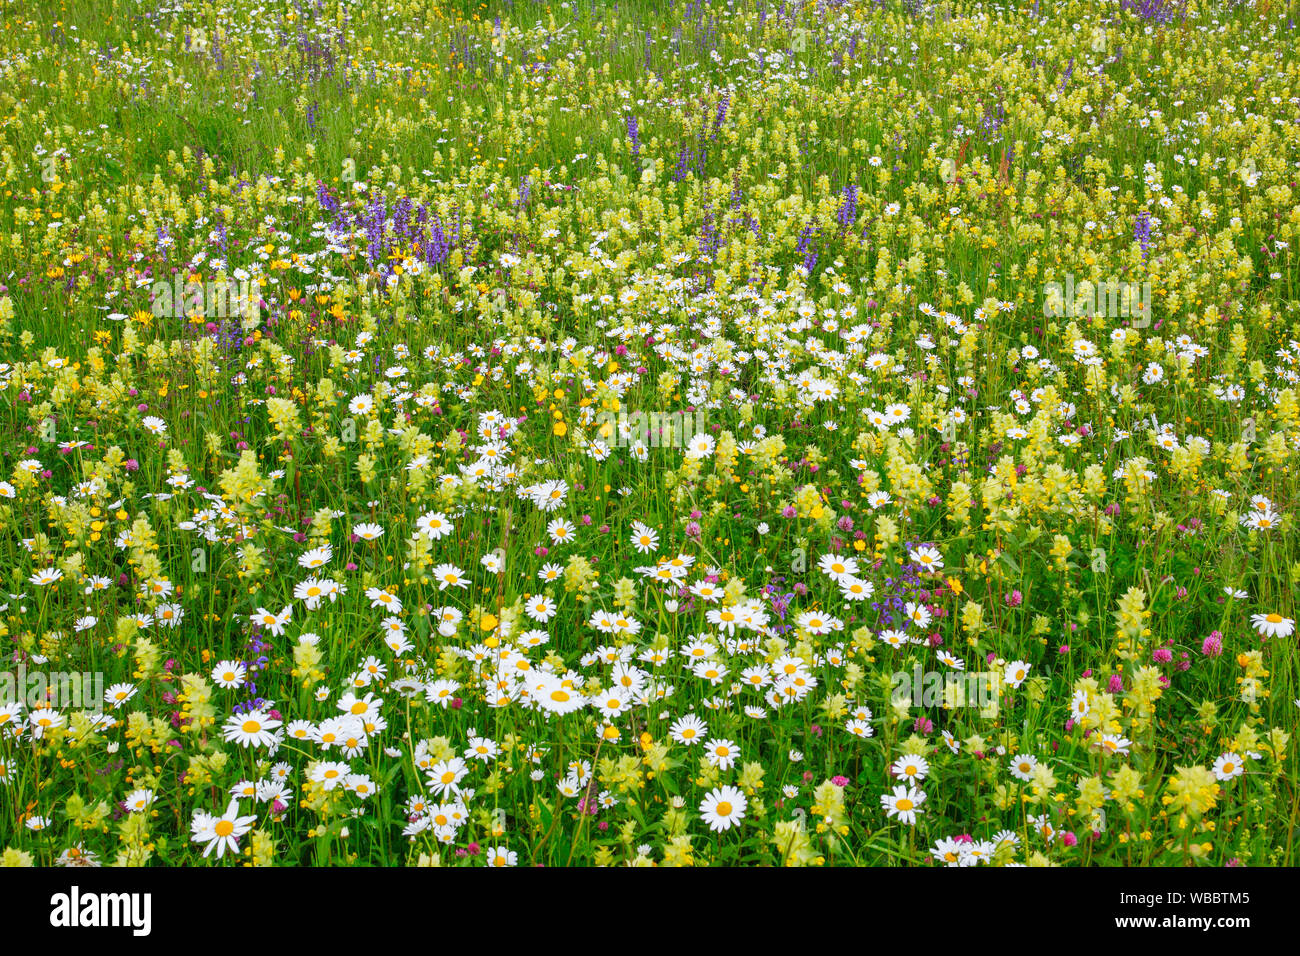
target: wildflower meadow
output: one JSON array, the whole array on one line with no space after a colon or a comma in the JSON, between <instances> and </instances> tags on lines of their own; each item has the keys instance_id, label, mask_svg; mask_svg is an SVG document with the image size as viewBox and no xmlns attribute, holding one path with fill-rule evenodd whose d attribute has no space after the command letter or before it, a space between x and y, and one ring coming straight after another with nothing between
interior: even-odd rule
<instances>
[{"instance_id":1,"label":"wildflower meadow","mask_svg":"<svg viewBox=\"0 0 1300 956\"><path fill-rule=\"evenodd\" d=\"M20 866L1276 866L1296 863L1300 438L1300 69L1295 2L1250 0L26 0L0 9L0 862Z\"/></svg>"}]
</instances>

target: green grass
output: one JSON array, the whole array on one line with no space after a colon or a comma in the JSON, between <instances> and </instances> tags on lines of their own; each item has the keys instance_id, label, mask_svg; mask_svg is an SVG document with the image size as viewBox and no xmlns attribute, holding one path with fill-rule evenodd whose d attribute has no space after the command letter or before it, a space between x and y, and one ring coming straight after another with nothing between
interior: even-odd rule
<instances>
[{"instance_id":1,"label":"green grass","mask_svg":"<svg viewBox=\"0 0 1300 956\"><path fill-rule=\"evenodd\" d=\"M1233 3L1148 20L1115 4L905 4L429 3L275 8L235 0L159 13L121 2L11 5L0 10L0 472L0 642L15 673L88 672L134 690L103 722L56 698L51 714L21 690L0 737L0 844L7 862L49 864L79 853L116 864L481 865L508 849L517 864L930 865L963 846L995 864L1132 865L1293 864L1296 698L1297 319L1294 4ZM349 689L383 700L351 756L312 738L245 748L222 731L252 704L320 731ZM179 270L201 282L250 273L260 280L261 314L238 331L209 316L154 315L149 286ZM1067 276L1152 284L1154 322L1047 314L1045 286ZM695 458L680 441L634 450L597 430L597 412L667 413L700 407L714 446ZM891 704L896 674L948 670L943 651L1000 687L996 707ZM235 849L219 858L191 833L226 811L236 784L274 786L284 799L239 798ZM930 765L914 825L884 812L898 759L921 755ZM462 755L480 737L498 751L441 796L426 764ZM716 767L671 730L691 713L740 754ZM783 705L733 681L801 660ZM873 598L851 602L819 564L850 555ZM616 716L598 710L620 681L606 651L644 670ZM888 646L900 612L886 598L924 605L917 643ZM489 412L510 474L476 478ZM565 679L588 706L562 716L529 704ZM727 675L714 685L680 652L707 637ZM293 592L313 574L347 588L314 610ZM706 612L758 610L767 623L732 635ZM221 661L256 664L251 686L218 687ZM545 511L521 490L564 480L560 507ZM728 802L736 825L711 831L702 802ZM677 585L652 579L675 554L694 561ZM636 622L633 632L604 634L591 621L606 611ZM422 543L417 520L433 512L455 527ZM254 627L255 615L293 608L281 634ZM347 763L348 787L313 780L331 760ZM508 647L509 704L489 659ZM1291 622L1292 633L1263 637L1256 614ZM657 551L635 550L636 521L656 530ZM386 647L384 619L400 621L409 647ZM328 543L332 558L313 573L298 558ZM373 606L372 587L401 599L399 613ZM441 565L453 565L467 586L438 588ZM704 583L722 592L714 604L677 587ZM921 543L943 556L935 572L916 563ZM907 416L875 427L869 416L901 404ZM544 594L556 607L544 622L525 610ZM449 248L421 247L436 218ZM1020 754L1039 762L1029 780L1011 772ZM141 789L154 795L143 812L122 805ZM575 539L557 544L547 526L559 518ZM454 827L422 826L439 803ZM368 659L385 673L353 688Z\"/></svg>"}]
</instances>

